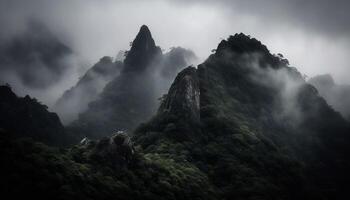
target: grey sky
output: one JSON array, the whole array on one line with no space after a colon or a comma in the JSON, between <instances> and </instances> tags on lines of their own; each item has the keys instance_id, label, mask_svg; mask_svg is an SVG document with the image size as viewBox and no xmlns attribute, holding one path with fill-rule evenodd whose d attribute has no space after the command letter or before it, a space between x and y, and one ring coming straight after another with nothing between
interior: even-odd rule
<instances>
[{"instance_id":1,"label":"grey sky","mask_svg":"<svg viewBox=\"0 0 350 200\"><path fill-rule=\"evenodd\" d=\"M350 52L350 22L349 1L341 0L253 0L249 1L227 0L176 0L152 0L148 1L116 0L22 0L0 0L0 40L4 41L22 32L29 19L35 19L45 24L58 38L72 49L82 67L76 66L76 74L82 74L86 67L90 66L103 56L116 56L119 50L129 49L129 41L132 41L142 24L148 25L157 44L166 50L173 46L180 46L191 49L203 60L209 55L211 50L215 48L220 40L238 32L243 32L252 36L263 42L274 53L281 53L296 67L303 73L309 76L326 73L331 73L337 82L350 84L349 72L350 68L347 58ZM60 89L76 82L76 76L70 76L69 80L53 91L60 93Z\"/></svg>"}]
</instances>

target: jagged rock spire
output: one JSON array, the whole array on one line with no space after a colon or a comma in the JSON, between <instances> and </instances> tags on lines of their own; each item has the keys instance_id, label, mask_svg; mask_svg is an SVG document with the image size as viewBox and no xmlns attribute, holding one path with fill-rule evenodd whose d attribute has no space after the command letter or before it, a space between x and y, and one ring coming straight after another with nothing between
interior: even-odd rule
<instances>
[{"instance_id":1,"label":"jagged rock spire","mask_svg":"<svg viewBox=\"0 0 350 200\"><path fill-rule=\"evenodd\" d=\"M141 71L147 68L148 66L156 57L157 56L161 54L161 49L158 47L156 45L150 31L146 25L142 25L136 37L132 43L131 49L130 50L127 54L127 55L124 61L125 65L124 72L137 71Z\"/></svg>"}]
</instances>

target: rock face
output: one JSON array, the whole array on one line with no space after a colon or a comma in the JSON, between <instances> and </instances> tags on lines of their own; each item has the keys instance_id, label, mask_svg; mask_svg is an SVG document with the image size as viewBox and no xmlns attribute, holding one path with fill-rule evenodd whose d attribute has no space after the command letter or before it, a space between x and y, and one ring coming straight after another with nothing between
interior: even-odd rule
<instances>
[{"instance_id":1,"label":"rock face","mask_svg":"<svg viewBox=\"0 0 350 200\"><path fill-rule=\"evenodd\" d=\"M130 161L131 161L134 154L134 147L130 137L129 138L128 134L122 131L118 131L117 133L112 134L112 136L108 138L104 138L95 143L91 141L85 141L82 145L90 149L91 153L91 157L96 161L106 162L105 164L111 165L115 168L119 168L122 167L127 166Z\"/></svg>"},{"instance_id":2,"label":"rock face","mask_svg":"<svg viewBox=\"0 0 350 200\"><path fill-rule=\"evenodd\" d=\"M321 75L314 77L311 78L308 82L314 86L316 87L319 92L319 93L334 109L338 111L348 120L350 120L350 85L340 85L335 83L331 75L327 74L323 75Z\"/></svg>"},{"instance_id":3,"label":"rock face","mask_svg":"<svg viewBox=\"0 0 350 200\"><path fill-rule=\"evenodd\" d=\"M102 91L106 84L118 76L123 66L123 62L117 61L113 62L111 57L105 56L85 73L85 74L78 82L75 86L68 90L64 92L63 96L57 101L53 109L57 111L60 116L65 124L69 123L77 118L79 113L84 112L87 108L89 103L95 100Z\"/></svg>"},{"instance_id":4,"label":"rock face","mask_svg":"<svg viewBox=\"0 0 350 200\"><path fill-rule=\"evenodd\" d=\"M29 137L39 141L54 145L63 145L68 143L69 139L65 133L63 125L61 123L59 118L56 113L49 112L47 109L47 106L43 105L36 100L28 96L22 97L18 97L14 94L9 86L0 86L0 128L9 133L13 136L20 137Z\"/></svg>"},{"instance_id":5,"label":"rock face","mask_svg":"<svg viewBox=\"0 0 350 200\"><path fill-rule=\"evenodd\" d=\"M124 167L127 167L133 158L135 151L134 146L129 136L126 132L122 131L118 131L112 134L112 136L103 138L97 141L91 140L87 138L82 139L80 143L76 146L83 155L89 155L86 157L82 156L78 159L82 160L86 160L87 162L96 163L96 162L100 165L106 165L115 169L120 169Z\"/></svg>"},{"instance_id":6,"label":"rock face","mask_svg":"<svg viewBox=\"0 0 350 200\"><path fill-rule=\"evenodd\" d=\"M147 26L142 26L138 34L132 43L131 49L126 54L123 70L120 75L107 84L97 99L90 104L87 110L80 115L78 120L72 123L70 127L74 132L78 132L86 134L85 136L98 139L111 133L116 130L125 130L130 132L141 123L150 119L156 112L159 105L158 98L167 91L177 72L187 66L194 56L193 52L179 47L174 48L163 55L158 45L157 47Z\"/></svg>"},{"instance_id":7,"label":"rock face","mask_svg":"<svg viewBox=\"0 0 350 200\"><path fill-rule=\"evenodd\" d=\"M196 68L192 67L188 67L179 73L174 82L170 88L168 94L162 98L164 98L161 104L158 112L161 114L165 114L168 113L173 115L180 116L187 118L190 120L194 120L199 121L200 117L199 109L200 107L200 99L199 80L196 72Z\"/></svg>"}]
</instances>

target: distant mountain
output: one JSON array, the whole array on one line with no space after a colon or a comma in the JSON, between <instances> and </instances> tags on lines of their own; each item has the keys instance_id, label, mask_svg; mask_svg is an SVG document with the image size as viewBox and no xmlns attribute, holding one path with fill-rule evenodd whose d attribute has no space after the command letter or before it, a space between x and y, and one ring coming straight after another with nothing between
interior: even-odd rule
<instances>
[{"instance_id":1,"label":"distant mountain","mask_svg":"<svg viewBox=\"0 0 350 200\"><path fill-rule=\"evenodd\" d=\"M14 137L27 137L52 145L59 145L59 146L68 144L70 140L67 134L65 133L63 125L61 123L59 118L56 113L49 112L47 109L47 106L43 105L34 98L29 97L28 95L24 97L18 97L12 90L9 86L0 86L0 129L4 131Z\"/></svg>"},{"instance_id":2,"label":"distant mountain","mask_svg":"<svg viewBox=\"0 0 350 200\"><path fill-rule=\"evenodd\" d=\"M161 50L155 43L147 26L143 25L133 42L130 50L126 52L123 69L119 75L106 85L102 92L96 100L90 103L87 110L79 115L79 119L72 123L69 130L94 138L99 138L108 135L117 130L125 130L132 131L139 123L147 121L155 112L158 106L158 99L166 92L177 73L182 69L187 66L195 59L195 55L192 51L181 48L182 47L173 48L168 52L163 54Z\"/></svg>"},{"instance_id":3,"label":"distant mountain","mask_svg":"<svg viewBox=\"0 0 350 200\"><path fill-rule=\"evenodd\" d=\"M79 113L84 112L87 108L89 103L95 100L102 91L106 84L119 75L120 72L123 67L123 63L119 61L113 62L111 57L106 56L102 58L83 75L80 79L76 85L70 89L64 92L61 98L58 99L53 109L58 112L58 113L64 121L66 123L72 122L73 120L77 119Z\"/></svg>"},{"instance_id":4,"label":"distant mountain","mask_svg":"<svg viewBox=\"0 0 350 200\"><path fill-rule=\"evenodd\" d=\"M323 75L321 75L310 78L309 83L316 87L322 97L326 99L326 100L333 108L341 113L346 119L350 120L350 85L340 85L335 83L331 75L327 74Z\"/></svg>"}]
</instances>

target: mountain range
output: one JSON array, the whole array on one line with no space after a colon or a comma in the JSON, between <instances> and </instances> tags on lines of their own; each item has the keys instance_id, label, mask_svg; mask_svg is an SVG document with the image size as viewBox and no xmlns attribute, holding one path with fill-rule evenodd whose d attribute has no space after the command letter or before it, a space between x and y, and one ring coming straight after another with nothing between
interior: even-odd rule
<instances>
[{"instance_id":1,"label":"mountain range","mask_svg":"<svg viewBox=\"0 0 350 200\"><path fill-rule=\"evenodd\" d=\"M2 86L1 99L0 142L1 176L0 187L4 194L15 199L22 197L42 199L238 199L294 200L298 199L348 199L350 164L348 157L350 150L350 124L342 115L331 107L314 86L305 81L302 75L281 54L273 55L266 46L256 39L241 33L230 36L219 43L215 51L201 65L184 67L189 63L171 65L169 60L180 51L176 48L165 54L156 45L147 26L142 26L126 56L119 74L112 79L72 124L66 126L61 134L40 127L57 128L47 123L50 118L56 122L57 127L61 127L58 117L42 105L37 106L41 113L30 107L39 104L33 100L24 101L11 92L8 86ZM70 141L75 145L58 148L47 142L44 134L36 135L36 129ZM39 123L26 126L26 120L18 120L23 116L36 119ZM27 109L17 109L23 105L29 105ZM25 127L27 134L16 127ZM75 144L76 138L83 139Z\"/></svg>"}]
</instances>

